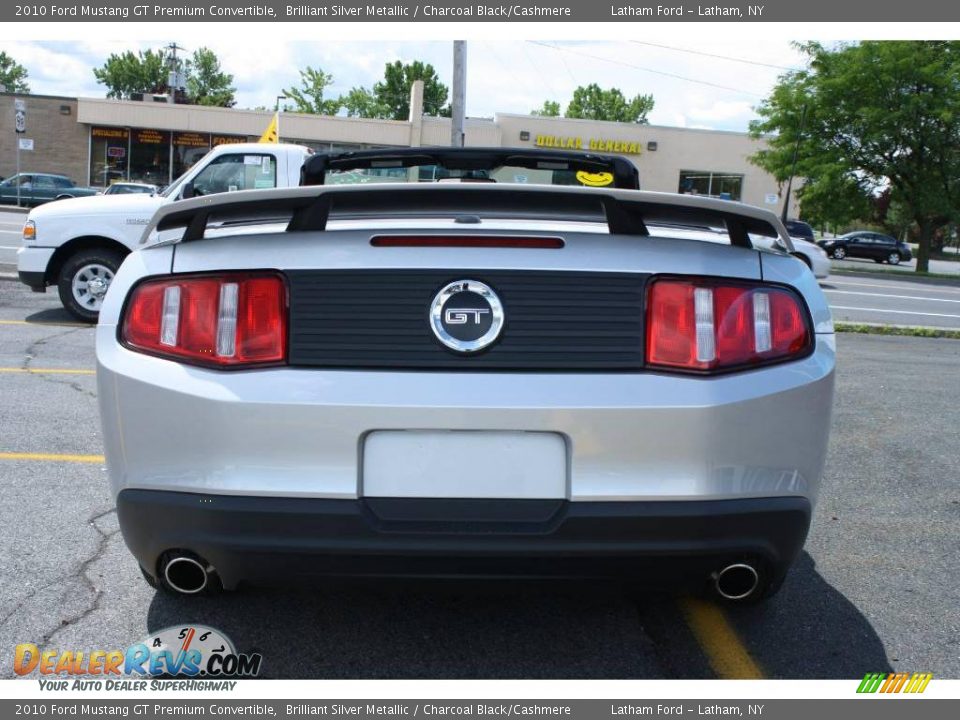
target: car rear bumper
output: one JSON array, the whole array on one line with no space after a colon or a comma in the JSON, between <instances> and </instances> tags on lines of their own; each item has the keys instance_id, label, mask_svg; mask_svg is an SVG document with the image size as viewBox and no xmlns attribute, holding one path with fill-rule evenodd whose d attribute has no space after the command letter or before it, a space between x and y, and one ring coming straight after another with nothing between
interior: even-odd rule
<instances>
[{"instance_id":1,"label":"car rear bumper","mask_svg":"<svg viewBox=\"0 0 960 720\"><path fill-rule=\"evenodd\" d=\"M228 590L241 582L276 583L326 575L363 576L616 577L702 587L712 573L734 562L753 562L771 583L778 583L802 547L810 523L810 504L805 498L791 497L707 501L575 503L561 500L358 499L344 500L213 495L126 489L117 498L119 524L126 543L143 568L156 577L161 556L170 550L185 550L200 556L214 568Z\"/></svg>"}]
</instances>

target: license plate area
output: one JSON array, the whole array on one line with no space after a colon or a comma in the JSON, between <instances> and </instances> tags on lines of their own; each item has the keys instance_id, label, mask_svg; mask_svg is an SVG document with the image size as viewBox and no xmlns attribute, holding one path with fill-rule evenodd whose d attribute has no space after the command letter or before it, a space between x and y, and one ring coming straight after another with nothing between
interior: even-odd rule
<instances>
[{"instance_id":1,"label":"license plate area","mask_svg":"<svg viewBox=\"0 0 960 720\"><path fill-rule=\"evenodd\" d=\"M360 495L364 497L564 499L568 496L568 446L563 435L549 432L485 431L376 431L368 434L363 443Z\"/></svg>"}]
</instances>

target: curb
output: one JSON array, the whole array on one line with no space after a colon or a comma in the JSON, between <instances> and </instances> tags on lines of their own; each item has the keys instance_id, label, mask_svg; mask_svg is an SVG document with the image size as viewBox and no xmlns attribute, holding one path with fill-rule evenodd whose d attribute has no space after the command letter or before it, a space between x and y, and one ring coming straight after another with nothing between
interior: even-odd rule
<instances>
[{"instance_id":1,"label":"curb","mask_svg":"<svg viewBox=\"0 0 960 720\"><path fill-rule=\"evenodd\" d=\"M844 276L875 279L881 278L925 284L955 287L960 286L960 272L955 279L941 276L932 277L926 276L917 276L914 272L852 270L831 268L830 276ZM822 281L829 283L830 277Z\"/></svg>"},{"instance_id":2,"label":"curb","mask_svg":"<svg viewBox=\"0 0 960 720\"><path fill-rule=\"evenodd\" d=\"M892 325L876 323L853 323L842 321L838 322L834 321L834 325L836 334L859 334L904 337L914 337L940 339L960 339L960 330L939 327L904 325Z\"/></svg>"},{"instance_id":3,"label":"curb","mask_svg":"<svg viewBox=\"0 0 960 720\"><path fill-rule=\"evenodd\" d=\"M0 212L20 212L25 214L30 212L31 208L23 207L19 207L15 205L6 205L0 204Z\"/></svg>"}]
</instances>

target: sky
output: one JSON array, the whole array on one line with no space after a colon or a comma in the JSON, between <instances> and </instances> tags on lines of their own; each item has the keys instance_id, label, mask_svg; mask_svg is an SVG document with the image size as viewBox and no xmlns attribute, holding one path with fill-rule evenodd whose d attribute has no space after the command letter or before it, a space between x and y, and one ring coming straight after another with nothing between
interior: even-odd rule
<instances>
[{"instance_id":1,"label":"sky","mask_svg":"<svg viewBox=\"0 0 960 720\"><path fill-rule=\"evenodd\" d=\"M544 100L558 100L564 108L576 86L595 83L605 88L618 87L628 98L641 93L654 95L655 107L648 117L650 124L738 131L746 131L757 106L770 91L781 73L803 65L804 57L784 38L768 38L684 41L673 32L666 41L626 41L476 40L468 42L466 107L468 117L491 117L496 113L527 113L542 106ZM371 86L383 76L384 65L395 60L429 62L436 68L441 81L450 86L452 74L452 43L445 41L394 42L390 41L312 42L296 41L253 48L245 41L212 38L205 44L217 53L225 70L233 75L238 107L272 107L284 88L299 85L299 70L310 65L334 76L330 96L344 94L355 86ZM190 52L197 49L173 36L150 41L0 41L0 48L28 68L32 93L89 97L104 97L105 88L97 84L91 69L101 66L111 53L158 48L176 41Z\"/></svg>"}]
</instances>

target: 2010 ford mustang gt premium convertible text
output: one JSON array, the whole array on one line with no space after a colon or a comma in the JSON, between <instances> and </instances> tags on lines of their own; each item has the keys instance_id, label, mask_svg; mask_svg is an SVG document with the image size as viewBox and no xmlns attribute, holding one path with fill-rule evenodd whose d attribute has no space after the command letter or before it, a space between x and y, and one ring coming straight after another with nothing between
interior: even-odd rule
<instances>
[{"instance_id":1,"label":"2010 ford mustang gt premium convertible text","mask_svg":"<svg viewBox=\"0 0 960 720\"><path fill-rule=\"evenodd\" d=\"M804 543L824 464L832 403L835 345L829 308L809 268L790 254L790 239L777 218L767 211L726 201L614 188L477 182L339 185L239 192L172 203L158 211L144 235L144 247L126 258L104 302L97 331L98 382L108 468L124 539L152 585L188 594L314 575L378 575L620 577L707 589L731 600L757 600L775 592ZM757 249L750 237L776 240Z\"/></svg>"}]
</instances>

